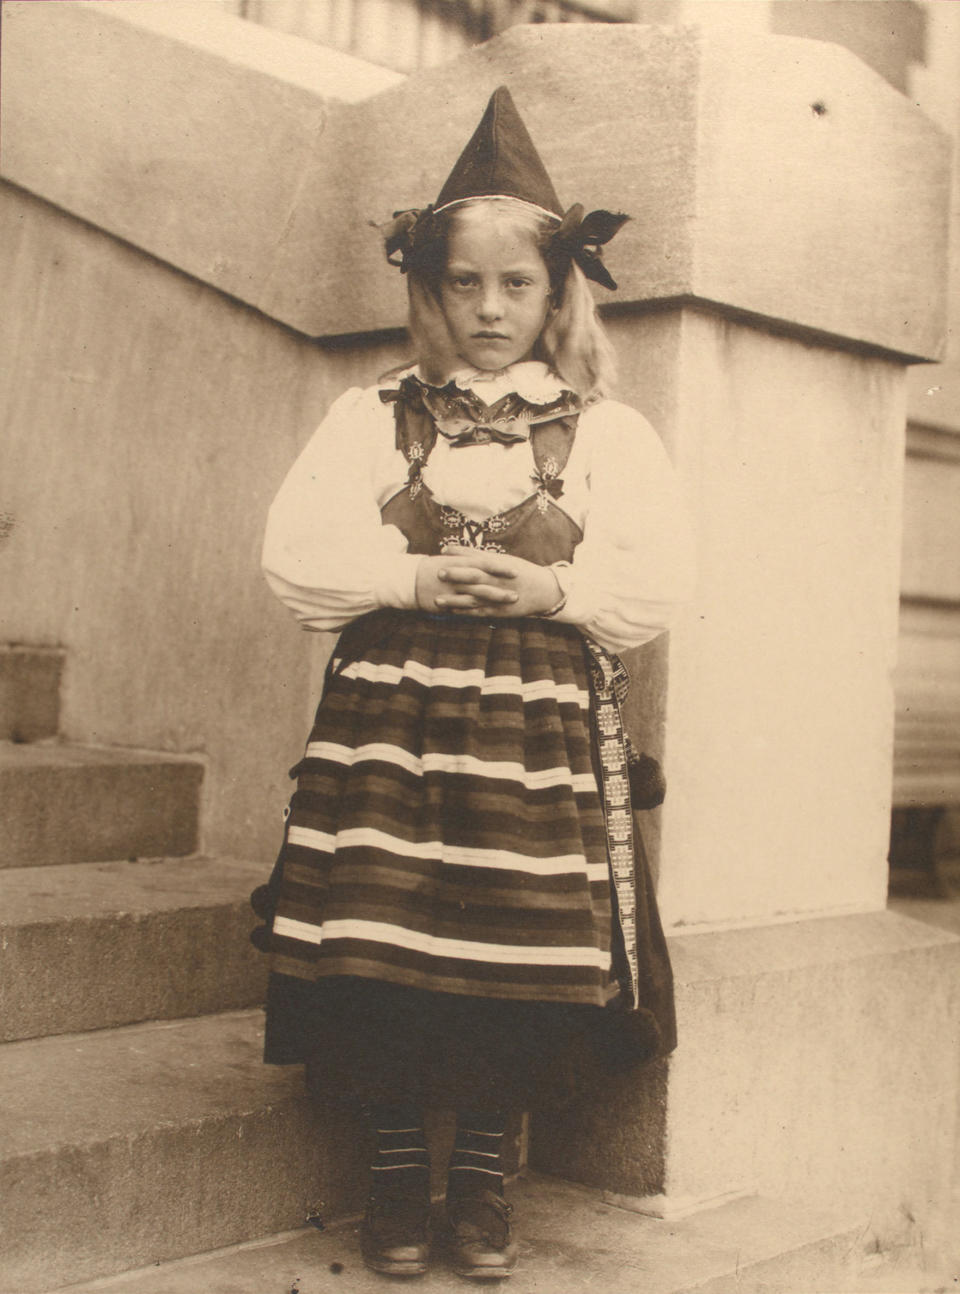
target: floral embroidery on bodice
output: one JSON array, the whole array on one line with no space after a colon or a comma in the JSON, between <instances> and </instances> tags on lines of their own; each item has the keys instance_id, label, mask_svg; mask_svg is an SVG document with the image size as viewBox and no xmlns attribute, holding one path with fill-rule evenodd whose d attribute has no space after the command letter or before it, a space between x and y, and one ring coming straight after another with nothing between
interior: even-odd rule
<instances>
[{"instance_id":1,"label":"floral embroidery on bodice","mask_svg":"<svg viewBox=\"0 0 960 1294\"><path fill-rule=\"evenodd\" d=\"M396 389L380 391L383 402L395 404L396 447L409 465L406 484L381 507L382 524L395 526L407 537L409 553L434 555L453 543L520 556L544 565L572 559L573 551L583 536L579 525L556 503L563 493L562 474L574 442L581 405L574 393L563 391L548 403L535 403L511 391L488 406L474 391L461 389L453 381L438 389L408 374ZM456 508L437 502L422 475L440 436L454 446L495 443L510 445L529 441L534 464L529 495L513 507L482 519L469 518Z\"/></svg>"}]
</instances>

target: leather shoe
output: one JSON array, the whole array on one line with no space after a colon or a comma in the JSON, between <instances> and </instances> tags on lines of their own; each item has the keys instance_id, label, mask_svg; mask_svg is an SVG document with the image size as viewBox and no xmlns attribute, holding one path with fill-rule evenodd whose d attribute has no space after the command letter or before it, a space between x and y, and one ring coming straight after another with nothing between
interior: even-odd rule
<instances>
[{"instance_id":1,"label":"leather shoe","mask_svg":"<svg viewBox=\"0 0 960 1294\"><path fill-rule=\"evenodd\" d=\"M384 1194L371 1195L362 1228L361 1249L364 1264L378 1273L399 1276L418 1276L426 1273L429 1250L429 1225L430 1205L429 1198Z\"/></svg>"},{"instance_id":2,"label":"leather shoe","mask_svg":"<svg viewBox=\"0 0 960 1294\"><path fill-rule=\"evenodd\" d=\"M447 1218L450 1230L449 1248L454 1270L460 1276L475 1279L503 1279L512 1273L517 1263L518 1247L511 1235L510 1219L513 1209L501 1196L490 1190L448 1197L446 1207Z\"/></svg>"}]
</instances>

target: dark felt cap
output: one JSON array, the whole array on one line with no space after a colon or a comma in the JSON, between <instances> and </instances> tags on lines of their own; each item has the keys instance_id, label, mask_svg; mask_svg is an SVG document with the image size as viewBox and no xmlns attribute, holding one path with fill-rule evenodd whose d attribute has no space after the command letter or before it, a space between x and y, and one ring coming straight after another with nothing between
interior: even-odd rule
<instances>
[{"instance_id":1,"label":"dark felt cap","mask_svg":"<svg viewBox=\"0 0 960 1294\"><path fill-rule=\"evenodd\" d=\"M492 94L480 123L443 186L435 204L427 208L396 211L392 221L380 226L388 261L405 272L423 262L423 249L435 242L437 213L466 200L505 197L525 202L558 221L550 236L549 249L559 257L569 257L578 265L586 277L612 290L617 287L602 261L602 249L629 217L600 209L587 214L579 203L564 212L550 179L506 86L501 86Z\"/></svg>"},{"instance_id":2,"label":"dark felt cap","mask_svg":"<svg viewBox=\"0 0 960 1294\"><path fill-rule=\"evenodd\" d=\"M473 197L510 197L529 203L559 218L563 217L563 209L550 179L506 86L500 86L494 92L479 124L442 188L435 204L435 211Z\"/></svg>"}]
</instances>

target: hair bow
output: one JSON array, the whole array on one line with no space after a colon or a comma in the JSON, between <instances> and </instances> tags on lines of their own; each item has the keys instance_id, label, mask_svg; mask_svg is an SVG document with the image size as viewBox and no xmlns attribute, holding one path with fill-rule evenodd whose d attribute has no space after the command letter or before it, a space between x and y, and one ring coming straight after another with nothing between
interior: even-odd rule
<instances>
[{"instance_id":1,"label":"hair bow","mask_svg":"<svg viewBox=\"0 0 960 1294\"><path fill-rule=\"evenodd\" d=\"M586 277L612 290L616 290L617 285L603 263L600 250L631 217L598 209L584 216L583 204L575 204L566 213L550 241L551 248L554 252L571 257L579 266Z\"/></svg>"},{"instance_id":2,"label":"hair bow","mask_svg":"<svg viewBox=\"0 0 960 1294\"><path fill-rule=\"evenodd\" d=\"M423 209L409 209L393 213L393 220L381 225L374 224L374 228L378 228L383 238L387 261L400 269L402 273L406 273L414 260L418 242L422 243L424 235L429 233L432 224L433 208L432 204Z\"/></svg>"},{"instance_id":3,"label":"hair bow","mask_svg":"<svg viewBox=\"0 0 960 1294\"><path fill-rule=\"evenodd\" d=\"M454 447L488 443L494 441L503 445L510 445L528 440L530 435L529 422L519 417L488 418L481 420L454 416L435 418L437 431Z\"/></svg>"}]
</instances>

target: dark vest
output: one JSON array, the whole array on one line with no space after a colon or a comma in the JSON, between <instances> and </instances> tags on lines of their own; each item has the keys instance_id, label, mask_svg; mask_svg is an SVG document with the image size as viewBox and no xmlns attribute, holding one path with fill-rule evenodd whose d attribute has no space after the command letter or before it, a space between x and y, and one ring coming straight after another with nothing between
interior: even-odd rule
<instances>
[{"instance_id":1,"label":"dark vest","mask_svg":"<svg viewBox=\"0 0 960 1294\"><path fill-rule=\"evenodd\" d=\"M414 377L403 378L398 389L380 392L382 401L395 404L396 446L408 464L408 482L381 507L382 524L396 526L406 537L410 554L438 555L446 544L456 543L517 556L541 565L572 560L574 550L583 537L582 529L556 502L563 494L562 472L568 460L575 438L580 411L574 397L566 395L546 406L533 406L511 393L489 406L472 392L461 392L451 385L441 389L426 387ZM520 416L530 424L530 441L535 467L530 495L514 507L481 521L470 520L454 508L439 504L421 477L439 435L437 420L454 428L478 429L471 434L480 442L498 439L498 432Z\"/></svg>"}]
</instances>

